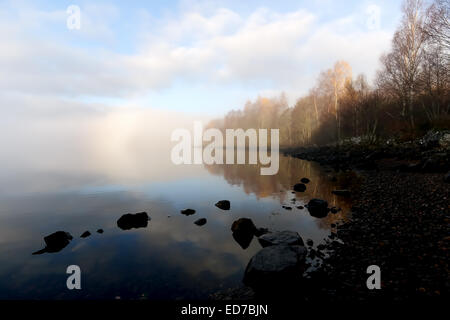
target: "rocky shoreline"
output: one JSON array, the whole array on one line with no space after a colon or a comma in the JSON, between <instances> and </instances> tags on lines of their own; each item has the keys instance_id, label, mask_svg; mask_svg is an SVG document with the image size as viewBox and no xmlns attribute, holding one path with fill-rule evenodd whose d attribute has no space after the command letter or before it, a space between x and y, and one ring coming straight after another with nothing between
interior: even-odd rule
<instances>
[{"instance_id":1,"label":"rocky shoreline","mask_svg":"<svg viewBox=\"0 0 450 320\"><path fill-rule=\"evenodd\" d=\"M305 301L370 301L374 300L400 301L430 297L434 299L448 297L450 285L449 259L450 229L450 203L449 162L450 132L431 132L423 138L412 142L366 146L358 144L303 148L284 151L287 155L316 162L335 170L337 175L342 172L356 172L359 178L357 186L351 189L352 207L352 218L347 222L335 225L329 237L323 244L314 249L307 241L308 257L312 255L322 257L322 263L313 271L304 275L303 279L290 282L289 288L266 288L262 294L245 287L230 290L213 295L212 299L293 299ZM372 265L380 266L381 273L381 290L368 290L366 283L368 277L367 268Z\"/></svg>"}]
</instances>

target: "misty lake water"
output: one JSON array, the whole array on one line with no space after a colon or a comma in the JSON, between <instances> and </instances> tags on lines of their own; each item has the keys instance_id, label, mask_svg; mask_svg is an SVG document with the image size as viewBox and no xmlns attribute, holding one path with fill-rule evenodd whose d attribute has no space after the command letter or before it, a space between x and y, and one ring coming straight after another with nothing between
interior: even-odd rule
<instances>
[{"instance_id":1,"label":"misty lake water","mask_svg":"<svg viewBox=\"0 0 450 320\"><path fill-rule=\"evenodd\" d=\"M347 218L349 204L331 194L334 187L330 172L325 172L316 164L280 155L280 170L276 176L261 176L258 165L185 165L181 166L148 164L153 170L151 175L146 170L145 159L119 166L108 175L98 168L91 170L74 170L28 169L3 171L0 194L0 299L160 299L207 299L211 293L240 285L248 261L261 247L255 237L246 250L233 239L230 227L236 219L244 217L251 218L256 226L277 230L296 230L304 240L312 239L317 246L332 232L331 224ZM31 254L44 247L43 237L59 230L68 231L74 238L61 252L36 255ZM306 209L297 209L296 206L304 205L312 198L326 199L330 206L342 207L343 211L320 219L312 217ZM151 218L146 228L122 230L117 227L117 221L123 214L146 211ZM81 290L68 290L66 286L66 267L77 264L81 269ZM291 187L303 177L311 179L304 193L292 193ZM213 205L222 199L231 200L231 210L223 211ZM196 214L189 216L181 215L179 211L186 208L196 209ZM202 226L195 225L194 220L206 217L207 223ZM87 229L93 234L83 240L80 235ZM293 210L284 210L283 205L291 206ZM95 231L100 228L104 230L103 235Z\"/></svg>"}]
</instances>

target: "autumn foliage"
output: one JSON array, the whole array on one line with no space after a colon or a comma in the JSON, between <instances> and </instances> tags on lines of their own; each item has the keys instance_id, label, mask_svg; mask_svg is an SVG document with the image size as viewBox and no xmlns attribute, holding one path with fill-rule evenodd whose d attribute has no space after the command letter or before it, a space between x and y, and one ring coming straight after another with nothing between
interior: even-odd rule
<instances>
[{"instance_id":1,"label":"autumn foliage","mask_svg":"<svg viewBox=\"0 0 450 320\"><path fill-rule=\"evenodd\" d=\"M370 86L364 74L354 76L350 65L344 61L337 61L331 68L320 73L315 84L306 95L298 99L294 106L289 106L284 94L274 98L259 97L253 102L247 102L243 110L230 111L223 119L213 120L208 126L219 128L280 128L280 145L285 148L305 145L334 143L353 138L370 143L389 138L403 139L422 134L431 128L449 128L450 124L450 75L449 65L450 35L449 0L436 0L427 9L421 0L406 0L403 5L403 17L398 29L393 36L391 50L380 58L382 68L378 71L374 84Z\"/></svg>"}]
</instances>

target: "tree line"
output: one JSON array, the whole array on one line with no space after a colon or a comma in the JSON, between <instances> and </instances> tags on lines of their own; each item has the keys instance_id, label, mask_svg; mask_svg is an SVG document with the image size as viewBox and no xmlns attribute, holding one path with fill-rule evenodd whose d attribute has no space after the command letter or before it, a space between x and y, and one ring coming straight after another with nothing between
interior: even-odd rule
<instances>
[{"instance_id":1,"label":"tree line","mask_svg":"<svg viewBox=\"0 0 450 320\"><path fill-rule=\"evenodd\" d=\"M408 139L420 134L432 128L450 128L449 88L450 82L449 72L450 54L450 0L436 0L427 7L421 0L406 0L402 7L403 18L393 37L390 51L380 57L381 67L378 71L373 85L369 85L364 73L353 77L351 65L344 61L337 61L330 69L320 72L315 84L306 95L298 99L294 106L289 106L285 94L273 98L259 97L254 101L248 101L242 110L231 110L224 118L211 121L208 126L223 129L280 128L280 146L287 147L341 142L346 139L357 138L371 143L381 139L391 138Z\"/></svg>"}]
</instances>

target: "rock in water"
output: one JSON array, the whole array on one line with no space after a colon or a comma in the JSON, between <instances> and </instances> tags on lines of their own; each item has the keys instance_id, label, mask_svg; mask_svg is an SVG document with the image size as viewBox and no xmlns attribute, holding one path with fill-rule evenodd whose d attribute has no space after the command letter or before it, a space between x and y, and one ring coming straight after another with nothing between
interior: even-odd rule
<instances>
[{"instance_id":1,"label":"rock in water","mask_svg":"<svg viewBox=\"0 0 450 320\"><path fill-rule=\"evenodd\" d=\"M218 201L215 205L217 207L223 210L230 210L230 201L226 200L222 200Z\"/></svg>"},{"instance_id":2,"label":"rock in water","mask_svg":"<svg viewBox=\"0 0 450 320\"><path fill-rule=\"evenodd\" d=\"M181 210L181 214L188 216L191 215L195 214L196 211L193 209L183 209L185 210Z\"/></svg>"},{"instance_id":3,"label":"rock in water","mask_svg":"<svg viewBox=\"0 0 450 320\"><path fill-rule=\"evenodd\" d=\"M309 179L305 177L300 180L301 182L306 184L310 182L310 179Z\"/></svg>"},{"instance_id":4,"label":"rock in water","mask_svg":"<svg viewBox=\"0 0 450 320\"><path fill-rule=\"evenodd\" d=\"M254 234L254 233L257 229L252 220L248 218L241 218L235 221L234 221L231 227L231 231L236 232L241 232L250 233Z\"/></svg>"},{"instance_id":5,"label":"rock in water","mask_svg":"<svg viewBox=\"0 0 450 320\"><path fill-rule=\"evenodd\" d=\"M258 240L262 247L266 247L276 245L297 245L304 246L303 240L300 235L296 232L285 230L287 231L282 231L267 233L259 237Z\"/></svg>"},{"instance_id":6,"label":"rock in water","mask_svg":"<svg viewBox=\"0 0 450 320\"><path fill-rule=\"evenodd\" d=\"M306 185L302 183L297 183L299 184L295 184L293 188L295 190L293 191L300 192L304 192L306 189Z\"/></svg>"},{"instance_id":7,"label":"rock in water","mask_svg":"<svg viewBox=\"0 0 450 320\"><path fill-rule=\"evenodd\" d=\"M253 233L237 232L233 232L232 235L233 239L237 242L242 249L247 249L251 243L253 239L254 235Z\"/></svg>"},{"instance_id":8,"label":"rock in water","mask_svg":"<svg viewBox=\"0 0 450 320\"><path fill-rule=\"evenodd\" d=\"M99 229L98 228L97 233L101 234L105 231L103 229Z\"/></svg>"},{"instance_id":9,"label":"rock in water","mask_svg":"<svg viewBox=\"0 0 450 320\"><path fill-rule=\"evenodd\" d=\"M248 248L256 232L258 234L260 230L256 228L252 220L247 218L241 218L233 222L231 229L233 233L232 235L235 241L240 245L242 249Z\"/></svg>"},{"instance_id":10,"label":"rock in water","mask_svg":"<svg viewBox=\"0 0 450 320\"><path fill-rule=\"evenodd\" d=\"M84 238L88 237L92 234L88 231L86 231L79 237Z\"/></svg>"},{"instance_id":11,"label":"rock in water","mask_svg":"<svg viewBox=\"0 0 450 320\"><path fill-rule=\"evenodd\" d=\"M206 218L202 218L197 220L193 223L199 226L202 226L206 224L207 223L207 219Z\"/></svg>"},{"instance_id":12,"label":"rock in water","mask_svg":"<svg viewBox=\"0 0 450 320\"><path fill-rule=\"evenodd\" d=\"M129 230L133 228L142 228L147 227L149 219L150 219L147 213L145 212L139 212L141 213L132 214L130 213L123 215L118 219L117 224L118 227L123 230Z\"/></svg>"},{"instance_id":13,"label":"rock in water","mask_svg":"<svg viewBox=\"0 0 450 320\"><path fill-rule=\"evenodd\" d=\"M327 201L319 199L311 199L308 203L307 207L309 212L310 212L311 216L319 218L322 218L328 215L328 205Z\"/></svg>"},{"instance_id":14,"label":"rock in water","mask_svg":"<svg viewBox=\"0 0 450 320\"><path fill-rule=\"evenodd\" d=\"M333 190L332 193L336 195L341 196L349 197L351 194L352 193L348 190Z\"/></svg>"},{"instance_id":15,"label":"rock in water","mask_svg":"<svg viewBox=\"0 0 450 320\"><path fill-rule=\"evenodd\" d=\"M245 285L252 287L255 291L264 290L269 290L275 287L281 288L287 284L289 284L301 277L305 267L305 260L307 252L306 248L302 246L278 245L263 248L251 258L246 268L243 281Z\"/></svg>"},{"instance_id":16,"label":"rock in water","mask_svg":"<svg viewBox=\"0 0 450 320\"><path fill-rule=\"evenodd\" d=\"M46 247L43 249L33 253L34 254L41 254L46 252L53 253L61 251L64 248L68 245L73 238L70 233L62 231L58 231L45 237L44 238L45 244L46 242Z\"/></svg>"}]
</instances>

